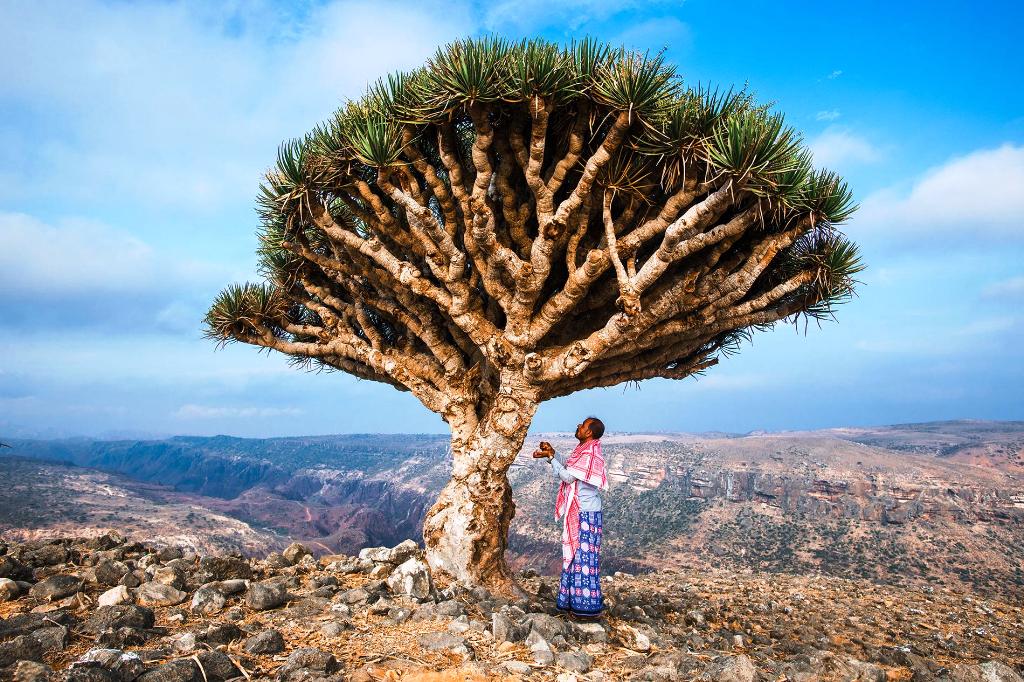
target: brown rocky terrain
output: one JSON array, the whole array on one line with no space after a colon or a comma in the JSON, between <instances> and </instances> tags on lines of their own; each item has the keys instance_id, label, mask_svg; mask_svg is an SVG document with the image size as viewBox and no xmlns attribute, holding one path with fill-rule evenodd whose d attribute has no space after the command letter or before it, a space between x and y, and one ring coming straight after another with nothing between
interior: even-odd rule
<instances>
[{"instance_id":1,"label":"brown rocky terrain","mask_svg":"<svg viewBox=\"0 0 1024 682\"><path fill-rule=\"evenodd\" d=\"M91 681L339 680L494 679L517 680L688 680L745 682L835 680L946 680L952 682L1020 682L1024 663L1024 606L966 596L948 588L896 589L863 580L723 571L665 572L634 576L620 573L603 578L609 615L601 622L575 623L553 609L553 580L528 569L519 575L524 597L514 601L433 581L414 543L362 550L359 557L332 555L315 558L299 543L260 559L145 545L109 535L0 544L0 679Z\"/></svg>"},{"instance_id":2,"label":"brown rocky terrain","mask_svg":"<svg viewBox=\"0 0 1024 682\"><path fill-rule=\"evenodd\" d=\"M974 594L1018 601L1024 596L1024 476L1024 423L959 421L882 427L753 434L608 434L603 438L612 486L606 496L604 565L610 570L641 572L666 569L705 570L709 567L869 579L880 583L919 587L946 585ZM361 436L255 440L224 437L112 442L12 441L15 453L70 461L82 466L34 472L27 460L8 472L9 460L0 459L0 473L21 485L0 488L0 531L19 539L118 529L135 539L189 538L193 548L265 555L296 539L318 554L355 553L365 546L395 544L407 538L419 539L423 515L450 470L443 436ZM512 563L551 574L558 568L558 530L551 515L555 488L549 470L523 453L510 475L518 508L511 536ZM543 437L561 449L573 446L568 434L537 434L526 441L529 450ZM21 499L60 499L27 513ZM112 479L127 497L105 495ZM126 474L115 479L95 468Z\"/></svg>"}]
</instances>

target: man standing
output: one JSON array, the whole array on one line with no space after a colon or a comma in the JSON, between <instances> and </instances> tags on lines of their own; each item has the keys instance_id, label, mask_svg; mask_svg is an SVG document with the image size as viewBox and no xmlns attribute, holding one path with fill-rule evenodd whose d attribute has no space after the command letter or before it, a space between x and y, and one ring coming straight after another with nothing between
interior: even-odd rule
<instances>
[{"instance_id":1,"label":"man standing","mask_svg":"<svg viewBox=\"0 0 1024 682\"><path fill-rule=\"evenodd\" d=\"M560 481L555 516L563 519L562 540L563 564L556 607L580 618L599 618L604 608L600 582L600 553L602 530L602 510L601 491L608 489L600 439L604 432L604 424L595 417L589 417L577 426L575 436L580 443L568 457L556 454L549 442L542 441L538 450L533 453L534 458L547 458Z\"/></svg>"}]
</instances>

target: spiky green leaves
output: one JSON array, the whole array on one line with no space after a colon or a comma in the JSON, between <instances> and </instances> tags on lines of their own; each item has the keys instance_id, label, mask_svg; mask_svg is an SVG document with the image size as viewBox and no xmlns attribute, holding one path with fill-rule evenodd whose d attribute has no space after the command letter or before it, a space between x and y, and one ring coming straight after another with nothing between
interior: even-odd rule
<instances>
[{"instance_id":1,"label":"spiky green leaves","mask_svg":"<svg viewBox=\"0 0 1024 682\"><path fill-rule=\"evenodd\" d=\"M762 196L777 194L781 182L801 164L802 140L794 130L785 126L783 116L779 114L769 114L757 109L743 110L728 116L717 125L706 145L707 160L716 170L727 175L750 191Z\"/></svg>"},{"instance_id":2,"label":"spiky green leaves","mask_svg":"<svg viewBox=\"0 0 1024 682\"><path fill-rule=\"evenodd\" d=\"M287 304L272 285L247 283L231 285L218 294L204 319L204 337L216 340L222 344L237 340L241 341L264 334L264 330L275 330L284 316L287 309Z\"/></svg>"},{"instance_id":3,"label":"spiky green leaves","mask_svg":"<svg viewBox=\"0 0 1024 682\"><path fill-rule=\"evenodd\" d=\"M813 277L803 293L813 302L801 311L810 317L821 319L832 316L832 306L852 298L857 280L853 277L865 269L857 246L840 233L829 230L825 231L816 230L808 234L791 249L785 261L783 270L790 272L811 272Z\"/></svg>"},{"instance_id":4,"label":"spiky green leaves","mask_svg":"<svg viewBox=\"0 0 1024 682\"><path fill-rule=\"evenodd\" d=\"M673 66L665 64L663 53L653 56L637 54L620 49L613 53L613 57L595 71L592 92L595 99L617 111L628 111L639 116L652 117L664 114L678 95L679 86Z\"/></svg>"}]
</instances>

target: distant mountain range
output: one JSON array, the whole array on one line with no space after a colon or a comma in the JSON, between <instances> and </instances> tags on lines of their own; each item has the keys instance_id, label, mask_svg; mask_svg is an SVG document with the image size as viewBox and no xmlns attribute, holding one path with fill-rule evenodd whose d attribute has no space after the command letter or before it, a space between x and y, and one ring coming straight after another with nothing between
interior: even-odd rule
<instances>
[{"instance_id":1,"label":"distant mountain range","mask_svg":"<svg viewBox=\"0 0 1024 682\"><path fill-rule=\"evenodd\" d=\"M974 592L1024 596L1024 422L949 421L876 427L758 434L607 434L603 440L612 486L605 499L605 567L638 571L667 568L698 570L708 566L868 578L887 583L962 585ZM262 555L298 539L318 551L352 553L367 545L393 545L410 536L418 541L424 513L446 480L450 466L445 435L361 435L287 438L176 437L158 440L2 440L13 447L0 449L0 534L17 539L98 533L115 528L154 542ZM554 572L558 563L558 530L553 517L555 485L548 468L528 455L542 437L562 450L574 444L569 434L535 434L510 473L518 508L510 539L514 564Z\"/></svg>"}]
</instances>

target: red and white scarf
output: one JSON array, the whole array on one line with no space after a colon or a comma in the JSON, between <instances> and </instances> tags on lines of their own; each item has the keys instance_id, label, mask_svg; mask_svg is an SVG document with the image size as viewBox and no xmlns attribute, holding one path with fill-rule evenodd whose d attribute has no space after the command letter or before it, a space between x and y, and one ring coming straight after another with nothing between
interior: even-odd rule
<instances>
[{"instance_id":1,"label":"red and white scarf","mask_svg":"<svg viewBox=\"0 0 1024 682\"><path fill-rule=\"evenodd\" d=\"M574 479L572 483L560 482L556 503L555 518L564 517L562 534L563 568L567 568L572 562L579 547L579 535L580 527L579 516L580 508L578 494L578 485L581 480L597 487L601 490L607 490L607 481L600 440L589 440L578 445L567 459L564 468L573 473L579 475L579 479Z\"/></svg>"}]
</instances>

